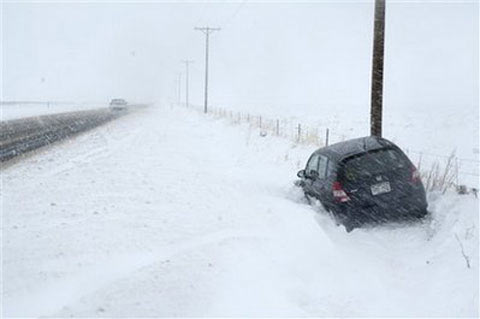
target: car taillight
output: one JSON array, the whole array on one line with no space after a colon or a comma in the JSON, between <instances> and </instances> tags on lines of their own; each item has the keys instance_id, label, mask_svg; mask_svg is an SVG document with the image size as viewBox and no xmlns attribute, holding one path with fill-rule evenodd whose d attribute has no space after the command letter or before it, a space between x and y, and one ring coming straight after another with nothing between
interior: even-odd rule
<instances>
[{"instance_id":1,"label":"car taillight","mask_svg":"<svg viewBox=\"0 0 480 319\"><path fill-rule=\"evenodd\" d=\"M414 167L412 165L411 172L411 182L415 183L419 183L421 180L420 172Z\"/></svg>"},{"instance_id":2,"label":"car taillight","mask_svg":"<svg viewBox=\"0 0 480 319\"><path fill-rule=\"evenodd\" d=\"M350 200L350 198L343 189L341 184L337 181L335 181L332 188L334 199L338 202L346 202Z\"/></svg>"}]
</instances>

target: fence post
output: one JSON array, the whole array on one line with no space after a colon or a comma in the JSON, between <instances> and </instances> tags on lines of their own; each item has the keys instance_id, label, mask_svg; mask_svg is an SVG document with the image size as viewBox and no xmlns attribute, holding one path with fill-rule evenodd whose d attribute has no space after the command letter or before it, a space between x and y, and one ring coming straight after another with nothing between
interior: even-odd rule
<instances>
[{"instance_id":1,"label":"fence post","mask_svg":"<svg viewBox=\"0 0 480 319\"><path fill-rule=\"evenodd\" d=\"M262 126L262 116L259 116L259 127L261 130Z\"/></svg>"},{"instance_id":2,"label":"fence post","mask_svg":"<svg viewBox=\"0 0 480 319\"><path fill-rule=\"evenodd\" d=\"M297 129L297 141L300 142L301 138L301 125L299 122Z\"/></svg>"},{"instance_id":3,"label":"fence post","mask_svg":"<svg viewBox=\"0 0 480 319\"><path fill-rule=\"evenodd\" d=\"M279 132L279 121L277 118L276 123L276 135L279 136L280 135Z\"/></svg>"},{"instance_id":4,"label":"fence post","mask_svg":"<svg viewBox=\"0 0 480 319\"><path fill-rule=\"evenodd\" d=\"M325 146L328 146L329 144L329 128L327 128L326 131L326 133Z\"/></svg>"}]
</instances>

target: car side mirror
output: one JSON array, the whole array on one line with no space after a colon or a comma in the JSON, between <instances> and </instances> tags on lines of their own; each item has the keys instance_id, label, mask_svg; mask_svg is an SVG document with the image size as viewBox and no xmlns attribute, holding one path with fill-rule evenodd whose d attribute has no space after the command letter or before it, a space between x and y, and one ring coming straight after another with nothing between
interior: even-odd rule
<instances>
[{"instance_id":1,"label":"car side mirror","mask_svg":"<svg viewBox=\"0 0 480 319\"><path fill-rule=\"evenodd\" d=\"M313 171L313 170L309 172L308 171L308 176L305 172L305 177L308 178L312 179L310 180L315 180L320 177L320 176L317 171Z\"/></svg>"},{"instance_id":2,"label":"car side mirror","mask_svg":"<svg viewBox=\"0 0 480 319\"><path fill-rule=\"evenodd\" d=\"M297 176L300 178L305 178L305 170L301 170L297 172Z\"/></svg>"},{"instance_id":3,"label":"car side mirror","mask_svg":"<svg viewBox=\"0 0 480 319\"><path fill-rule=\"evenodd\" d=\"M311 172L310 170L309 179L310 177L313 181L314 180L319 178L319 174L318 171L316 171L312 170Z\"/></svg>"}]
</instances>

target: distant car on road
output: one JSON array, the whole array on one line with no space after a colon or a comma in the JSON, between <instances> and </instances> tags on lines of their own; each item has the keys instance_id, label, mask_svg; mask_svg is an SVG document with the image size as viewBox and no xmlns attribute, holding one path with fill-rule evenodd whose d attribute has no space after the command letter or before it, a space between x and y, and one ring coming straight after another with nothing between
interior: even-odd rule
<instances>
[{"instance_id":1,"label":"distant car on road","mask_svg":"<svg viewBox=\"0 0 480 319\"><path fill-rule=\"evenodd\" d=\"M330 212L339 224L343 224L348 232L367 223L422 218L427 214L427 204L425 190L420 178L420 173L400 148L393 143L383 138L371 136L345 141L321 148L313 153L309 159L304 170L299 171L297 175L301 180L296 184L301 186L307 198L317 198L322 204L326 210Z\"/></svg>"},{"instance_id":2,"label":"distant car on road","mask_svg":"<svg viewBox=\"0 0 480 319\"><path fill-rule=\"evenodd\" d=\"M125 110L127 106L128 102L123 99L112 99L109 106L111 110Z\"/></svg>"}]
</instances>

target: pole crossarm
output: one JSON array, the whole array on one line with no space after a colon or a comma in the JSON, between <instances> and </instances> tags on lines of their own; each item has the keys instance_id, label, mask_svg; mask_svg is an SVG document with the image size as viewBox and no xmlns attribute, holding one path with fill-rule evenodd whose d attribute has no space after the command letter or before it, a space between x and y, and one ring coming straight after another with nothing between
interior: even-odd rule
<instances>
[{"instance_id":1,"label":"pole crossarm","mask_svg":"<svg viewBox=\"0 0 480 319\"><path fill-rule=\"evenodd\" d=\"M200 31L201 31L205 34L209 34L215 31L219 31L222 29L217 27L211 27L207 26L205 27L196 27L193 29Z\"/></svg>"}]
</instances>

